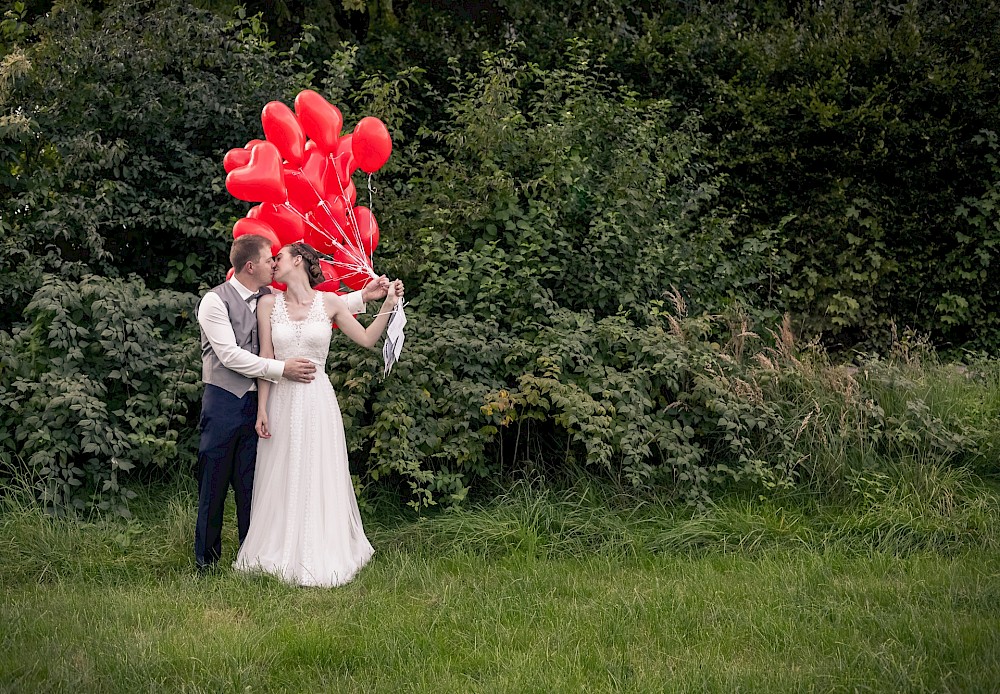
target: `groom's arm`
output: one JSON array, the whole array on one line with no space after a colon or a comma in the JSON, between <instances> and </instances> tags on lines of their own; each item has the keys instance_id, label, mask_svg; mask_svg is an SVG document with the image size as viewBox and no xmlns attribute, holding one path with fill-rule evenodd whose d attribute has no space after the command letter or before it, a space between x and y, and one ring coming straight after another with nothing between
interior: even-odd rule
<instances>
[{"instance_id":1,"label":"groom's arm","mask_svg":"<svg viewBox=\"0 0 1000 694\"><path fill-rule=\"evenodd\" d=\"M367 310L366 303L364 296L364 291L354 291L342 297L352 314L365 314Z\"/></svg>"},{"instance_id":2,"label":"groom's arm","mask_svg":"<svg viewBox=\"0 0 1000 694\"><path fill-rule=\"evenodd\" d=\"M367 310L366 302L384 299L387 295L389 280L384 274L377 279L368 283L362 290L350 293L342 297L351 313L356 315L359 314L365 314Z\"/></svg>"},{"instance_id":3,"label":"groom's arm","mask_svg":"<svg viewBox=\"0 0 1000 694\"><path fill-rule=\"evenodd\" d=\"M275 382L281 379L285 362L273 359L266 359L238 346L232 326L223 301L215 292L208 292L203 298L198 309L198 321L221 363L227 368L249 378L261 378Z\"/></svg>"}]
</instances>

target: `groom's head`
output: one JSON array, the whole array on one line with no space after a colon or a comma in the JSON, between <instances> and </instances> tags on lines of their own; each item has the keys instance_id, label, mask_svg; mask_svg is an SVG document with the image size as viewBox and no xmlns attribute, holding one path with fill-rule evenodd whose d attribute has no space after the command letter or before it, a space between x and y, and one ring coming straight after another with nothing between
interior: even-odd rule
<instances>
[{"instance_id":1,"label":"groom's head","mask_svg":"<svg viewBox=\"0 0 1000 694\"><path fill-rule=\"evenodd\" d=\"M273 274L273 259L271 251L271 241L265 237L251 234L247 234L234 239L230 253L230 260L241 283L251 289L257 290L271 283Z\"/></svg>"}]
</instances>

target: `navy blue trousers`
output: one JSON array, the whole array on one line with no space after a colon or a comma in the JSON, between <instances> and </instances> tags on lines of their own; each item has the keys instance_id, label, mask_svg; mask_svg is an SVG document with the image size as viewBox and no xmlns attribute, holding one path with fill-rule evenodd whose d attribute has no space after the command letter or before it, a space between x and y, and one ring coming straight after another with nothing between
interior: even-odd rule
<instances>
[{"instance_id":1,"label":"navy blue trousers","mask_svg":"<svg viewBox=\"0 0 1000 694\"><path fill-rule=\"evenodd\" d=\"M200 425L201 432L198 457L199 501L195 535L195 556L198 567L208 567L217 563L221 555L221 532L226 498L230 485L234 491L240 544L248 533L258 438L255 429L257 410L257 391L250 391L242 399L217 386L206 385L203 397Z\"/></svg>"}]
</instances>

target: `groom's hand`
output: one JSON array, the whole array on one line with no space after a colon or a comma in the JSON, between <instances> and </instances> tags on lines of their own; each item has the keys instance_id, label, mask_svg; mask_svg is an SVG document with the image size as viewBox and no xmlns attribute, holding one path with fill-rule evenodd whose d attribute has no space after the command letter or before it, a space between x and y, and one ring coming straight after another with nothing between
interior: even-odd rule
<instances>
[{"instance_id":1,"label":"groom's hand","mask_svg":"<svg viewBox=\"0 0 1000 694\"><path fill-rule=\"evenodd\" d=\"M316 365L308 359L302 358L292 358L284 361L283 377L296 382L305 383L311 382L315 377Z\"/></svg>"},{"instance_id":2,"label":"groom's hand","mask_svg":"<svg viewBox=\"0 0 1000 694\"><path fill-rule=\"evenodd\" d=\"M390 284L387 276L383 275L376 280L368 283L362 290L362 299L365 303L380 299L385 298Z\"/></svg>"}]
</instances>

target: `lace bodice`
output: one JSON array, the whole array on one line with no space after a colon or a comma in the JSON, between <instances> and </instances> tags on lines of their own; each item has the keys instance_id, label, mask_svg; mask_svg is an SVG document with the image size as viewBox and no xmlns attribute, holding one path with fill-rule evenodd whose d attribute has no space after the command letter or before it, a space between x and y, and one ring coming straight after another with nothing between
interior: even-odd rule
<instances>
[{"instance_id":1,"label":"lace bodice","mask_svg":"<svg viewBox=\"0 0 1000 694\"><path fill-rule=\"evenodd\" d=\"M298 321L291 320L287 311L284 293L277 293L274 307L271 316L272 340L276 359L281 360L297 357L308 358L322 368L326 362L332 334L332 325L324 310L321 292L315 292L314 300L305 319Z\"/></svg>"}]
</instances>

